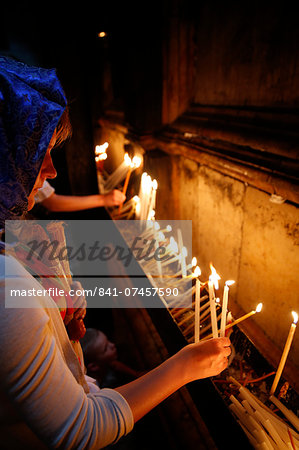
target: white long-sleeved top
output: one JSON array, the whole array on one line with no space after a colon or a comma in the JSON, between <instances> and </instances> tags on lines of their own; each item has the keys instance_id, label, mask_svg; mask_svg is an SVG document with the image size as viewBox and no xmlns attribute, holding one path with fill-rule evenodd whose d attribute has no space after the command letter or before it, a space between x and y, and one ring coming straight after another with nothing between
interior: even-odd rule
<instances>
[{"instance_id":1,"label":"white long-sleeved top","mask_svg":"<svg viewBox=\"0 0 299 450\"><path fill-rule=\"evenodd\" d=\"M30 298L30 308L18 308L14 298L9 298L11 289L41 289L41 285L12 257L0 254L0 449L27 449L57 448L66 449L100 449L116 441L133 428L133 418L131 410L125 399L117 392L111 389L102 389L95 393L90 393L81 366L70 342L58 309L54 302L48 295ZM4 279L5 263L7 271L16 276ZM5 294L7 305L16 307L5 307Z\"/></svg>"}]
</instances>

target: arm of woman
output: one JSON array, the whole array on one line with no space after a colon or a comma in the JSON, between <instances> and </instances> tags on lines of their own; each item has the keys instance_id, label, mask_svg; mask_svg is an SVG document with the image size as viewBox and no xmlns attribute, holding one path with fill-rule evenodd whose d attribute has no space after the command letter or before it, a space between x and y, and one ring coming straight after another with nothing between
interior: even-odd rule
<instances>
[{"instance_id":1,"label":"arm of woman","mask_svg":"<svg viewBox=\"0 0 299 450\"><path fill-rule=\"evenodd\" d=\"M98 207L102 207L117 206L123 203L125 199L125 195L121 191L117 190L114 190L106 194L99 194L76 196L62 195L54 193L49 197L43 200L42 204L50 211L56 212L63 211L67 212L84 210Z\"/></svg>"},{"instance_id":2,"label":"arm of woman","mask_svg":"<svg viewBox=\"0 0 299 450\"><path fill-rule=\"evenodd\" d=\"M227 358L231 352L229 339L225 337L221 338L213 339L196 344L190 344L164 362L156 368L139 378L127 384L116 389L119 392L125 397L131 408L135 422L175 391L191 381L217 375L225 369L228 363Z\"/></svg>"},{"instance_id":3,"label":"arm of woman","mask_svg":"<svg viewBox=\"0 0 299 450\"><path fill-rule=\"evenodd\" d=\"M93 394L86 394L67 364L67 355L72 356L77 368L77 361L67 337L59 312L49 297L47 301L36 297L30 299L30 308L23 308L20 302L13 307L5 305L5 300L11 300L11 306L15 299L7 299L12 289L30 290L33 286L42 288L30 275L25 279L21 272L15 277L0 281L0 390L4 391L14 409L36 436L50 448L71 448L98 449L116 441L131 430L134 424L131 410L126 401L119 393L110 389L105 389ZM59 327L55 326L51 317L56 314ZM22 301L29 301L29 296ZM3 263L4 256L0 255ZM36 307L32 307L36 301Z\"/></svg>"},{"instance_id":4,"label":"arm of woman","mask_svg":"<svg viewBox=\"0 0 299 450\"><path fill-rule=\"evenodd\" d=\"M30 308L15 307L11 308L5 307L5 296L13 289L30 290L34 286L41 287L29 274L27 279L21 276L7 279L0 284L0 361L0 384L10 399L14 407L38 437L50 447L98 449L116 441L131 430L134 423L167 397L188 382L218 374L227 366L227 357L230 353L230 342L228 338L211 339L202 343L188 345L149 373L116 390L104 389L94 394L86 394L66 363L65 349L71 347L57 308L49 313L41 300L33 297ZM63 339L58 340L57 333L59 327L55 329L51 314L57 314L57 319ZM34 301L38 307L33 308Z\"/></svg>"}]
</instances>

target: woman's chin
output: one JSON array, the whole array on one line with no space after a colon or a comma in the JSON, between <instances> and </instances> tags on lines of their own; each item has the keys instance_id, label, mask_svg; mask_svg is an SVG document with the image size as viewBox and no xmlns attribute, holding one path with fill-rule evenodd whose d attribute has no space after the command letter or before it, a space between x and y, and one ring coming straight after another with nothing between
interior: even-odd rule
<instances>
[{"instance_id":1,"label":"woman's chin","mask_svg":"<svg viewBox=\"0 0 299 450\"><path fill-rule=\"evenodd\" d=\"M34 197L32 200L29 196L28 200L28 204L27 211L29 211L34 207L35 203Z\"/></svg>"}]
</instances>

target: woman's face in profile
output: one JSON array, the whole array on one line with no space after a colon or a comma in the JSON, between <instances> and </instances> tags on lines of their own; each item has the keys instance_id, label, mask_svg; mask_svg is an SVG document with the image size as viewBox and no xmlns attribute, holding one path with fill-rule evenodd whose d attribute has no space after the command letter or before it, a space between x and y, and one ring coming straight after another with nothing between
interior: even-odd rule
<instances>
[{"instance_id":1,"label":"woman's face in profile","mask_svg":"<svg viewBox=\"0 0 299 450\"><path fill-rule=\"evenodd\" d=\"M39 189L43 186L44 181L47 179L52 179L56 177L57 173L54 167L53 162L51 156L51 151L55 144L56 140L56 131L54 131L53 135L50 142L42 164L41 168L37 177L33 188L28 198L28 211L33 208L35 202L34 197Z\"/></svg>"}]
</instances>

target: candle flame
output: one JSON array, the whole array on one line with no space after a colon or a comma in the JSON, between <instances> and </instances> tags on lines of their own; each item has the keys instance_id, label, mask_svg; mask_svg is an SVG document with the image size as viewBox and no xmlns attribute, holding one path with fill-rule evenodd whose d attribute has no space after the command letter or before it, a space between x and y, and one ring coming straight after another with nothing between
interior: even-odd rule
<instances>
[{"instance_id":1,"label":"candle flame","mask_svg":"<svg viewBox=\"0 0 299 450\"><path fill-rule=\"evenodd\" d=\"M200 270L199 266L196 266L194 270L194 277L199 277L201 274L201 268Z\"/></svg>"},{"instance_id":2,"label":"candle flame","mask_svg":"<svg viewBox=\"0 0 299 450\"><path fill-rule=\"evenodd\" d=\"M144 191L150 193L151 189L152 182L151 179L150 175L146 174L145 175L143 178L142 184L143 184Z\"/></svg>"},{"instance_id":3,"label":"candle flame","mask_svg":"<svg viewBox=\"0 0 299 450\"><path fill-rule=\"evenodd\" d=\"M256 308L256 312L260 312L262 310L263 304L261 303L259 303Z\"/></svg>"},{"instance_id":4,"label":"candle flame","mask_svg":"<svg viewBox=\"0 0 299 450\"><path fill-rule=\"evenodd\" d=\"M215 302L219 304L220 304L220 299L218 296L216 299L215 297Z\"/></svg>"},{"instance_id":5,"label":"candle flame","mask_svg":"<svg viewBox=\"0 0 299 450\"><path fill-rule=\"evenodd\" d=\"M133 198L133 201L136 203L140 202L140 200L139 196L135 195Z\"/></svg>"},{"instance_id":6,"label":"candle flame","mask_svg":"<svg viewBox=\"0 0 299 450\"><path fill-rule=\"evenodd\" d=\"M136 156L134 156L132 162L134 168L138 168L141 164L142 161L140 157Z\"/></svg>"},{"instance_id":7,"label":"candle flame","mask_svg":"<svg viewBox=\"0 0 299 450\"><path fill-rule=\"evenodd\" d=\"M157 180L155 178L152 182L152 188L155 190L157 190L158 186Z\"/></svg>"},{"instance_id":8,"label":"candle flame","mask_svg":"<svg viewBox=\"0 0 299 450\"><path fill-rule=\"evenodd\" d=\"M100 145L96 145L95 150L95 154L97 155L105 153L109 145L108 142L103 143L105 144Z\"/></svg>"},{"instance_id":9,"label":"candle flame","mask_svg":"<svg viewBox=\"0 0 299 450\"><path fill-rule=\"evenodd\" d=\"M235 281L233 280L228 280L224 283L228 286L229 286L235 283Z\"/></svg>"},{"instance_id":10,"label":"candle flame","mask_svg":"<svg viewBox=\"0 0 299 450\"><path fill-rule=\"evenodd\" d=\"M107 158L107 154L105 153L102 153L98 154L95 158L95 160L96 162L106 160Z\"/></svg>"},{"instance_id":11,"label":"candle flame","mask_svg":"<svg viewBox=\"0 0 299 450\"><path fill-rule=\"evenodd\" d=\"M154 225L154 227L156 231L160 230L160 224L157 222L155 222Z\"/></svg>"},{"instance_id":12,"label":"candle flame","mask_svg":"<svg viewBox=\"0 0 299 450\"><path fill-rule=\"evenodd\" d=\"M148 218L148 220L153 220L153 219L155 215L155 211L153 210L152 209L149 213Z\"/></svg>"},{"instance_id":13,"label":"candle flame","mask_svg":"<svg viewBox=\"0 0 299 450\"><path fill-rule=\"evenodd\" d=\"M195 257L193 257L192 260L192 267L196 266L197 262L197 258Z\"/></svg>"},{"instance_id":14,"label":"candle flame","mask_svg":"<svg viewBox=\"0 0 299 450\"><path fill-rule=\"evenodd\" d=\"M217 274L216 270L210 262L211 273L212 272L209 278L209 279L214 285L215 289L218 289L219 287L218 279L219 280L221 279L219 275Z\"/></svg>"},{"instance_id":15,"label":"candle flame","mask_svg":"<svg viewBox=\"0 0 299 450\"><path fill-rule=\"evenodd\" d=\"M292 311L293 319L294 319L293 322L295 324L297 324L298 320L298 314L294 311Z\"/></svg>"},{"instance_id":16,"label":"candle flame","mask_svg":"<svg viewBox=\"0 0 299 450\"><path fill-rule=\"evenodd\" d=\"M125 153L124 157L124 161L127 166L130 166L131 164L131 159L128 154L129 153Z\"/></svg>"},{"instance_id":17,"label":"candle flame","mask_svg":"<svg viewBox=\"0 0 299 450\"><path fill-rule=\"evenodd\" d=\"M171 225L167 225L166 230L168 232L172 231L172 229Z\"/></svg>"},{"instance_id":18,"label":"candle flame","mask_svg":"<svg viewBox=\"0 0 299 450\"><path fill-rule=\"evenodd\" d=\"M101 38L103 38L107 36L107 33L104 31L102 31L98 33L98 37Z\"/></svg>"}]
</instances>

